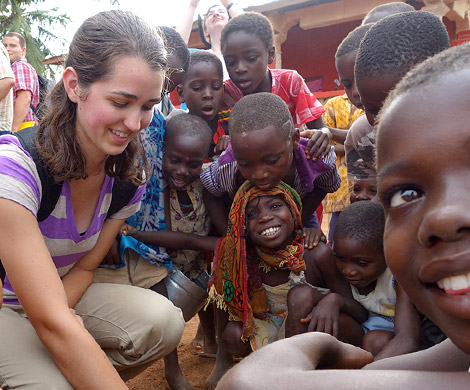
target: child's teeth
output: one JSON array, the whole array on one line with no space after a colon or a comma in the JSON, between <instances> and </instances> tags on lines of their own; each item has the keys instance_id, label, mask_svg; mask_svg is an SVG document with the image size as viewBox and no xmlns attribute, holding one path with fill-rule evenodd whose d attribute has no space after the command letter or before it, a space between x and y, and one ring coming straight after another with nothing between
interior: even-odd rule
<instances>
[{"instance_id":1,"label":"child's teeth","mask_svg":"<svg viewBox=\"0 0 470 390\"><path fill-rule=\"evenodd\" d=\"M452 277L451 280L451 286L453 290L459 290L464 289L468 287L468 284L466 275L457 275L459 276Z\"/></svg>"},{"instance_id":2,"label":"child's teeth","mask_svg":"<svg viewBox=\"0 0 470 390\"><path fill-rule=\"evenodd\" d=\"M275 233L281 228L277 227L275 228L269 228L267 229L262 232L261 231L261 235L265 236L274 234Z\"/></svg>"},{"instance_id":3,"label":"child's teeth","mask_svg":"<svg viewBox=\"0 0 470 390\"><path fill-rule=\"evenodd\" d=\"M453 290L455 291L460 290L464 290L470 288L470 273L466 273L468 274L463 274L444 278L438 281L437 280L437 284L440 289L447 290Z\"/></svg>"}]
</instances>

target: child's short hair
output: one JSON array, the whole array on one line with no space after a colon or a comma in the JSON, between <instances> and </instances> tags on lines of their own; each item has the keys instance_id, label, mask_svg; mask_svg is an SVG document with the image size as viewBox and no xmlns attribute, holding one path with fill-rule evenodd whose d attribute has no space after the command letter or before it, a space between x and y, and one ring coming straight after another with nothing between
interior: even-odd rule
<instances>
[{"instance_id":1,"label":"child's short hair","mask_svg":"<svg viewBox=\"0 0 470 390\"><path fill-rule=\"evenodd\" d=\"M361 42L355 65L355 78L357 82L366 77L387 75L401 79L413 66L438 53L450 46L449 36L444 25L437 16L429 12L423 11L415 11L396 14L387 17L379 21L371 27Z\"/></svg>"},{"instance_id":2,"label":"child's short hair","mask_svg":"<svg viewBox=\"0 0 470 390\"><path fill-rule=\"evenodd\" d=\"M230 135L237 133L249 133L256 130L260 130L272 125L277 130L280 135L291 139L294 127L292 117L286 104L280 97L274 94L266 92L261 92L245 96L236 103L231 112L229 123L229 131Z\"/></svg>"},{"instance_id":3,"label":"child's short hair","mask_svg":"<svg viewBox=\"0 0 470 390\"><path fill-rule=\"evenodd\" d=\"M470 46L466 44L448 49L425 61L414 68L401 80L387 97L379 114L377 130L379 133L381 119L391 104L398 96L402 95L411 90L434 83L445 75L454 72L470 68Z\"/></svg>"},{"instance_id":4,"label":"child's short hair","mask_svg":"<svg viewBox=\"0 0 470 390\"><path fill-rule=\"evenodd\" d=\"M363 244L371 246L381 251L383 250L383 238L385 223L385 217L383 208L380 204L370 201L359 201L348 206L340 213L335 227L334 236L334 240L340 237L355 239Z\"/></svg>"},{"instance_id":5,"label":"child's short hair","mask_svg":"<svg viewBox=\"0 0 470 390\"><path fill-rule=\"evenodd\" d=\"M233 32L239 31L243 31L256 36L263 42L267 50L271 49L273 45L273 38L274 34L272 25L268 18L261 14L256 12L247 12L237 16L229 21L224 27L221 34L221 46L223 46L226 41L228 35Z\"/></svg>"},{"instance_id":6,"label":"child's short hair","mask_svg":"<svg viewBox=\"0 0 470 390\"><path fill-rule=\"evenodd\" d=\"M189 61L190 66L200 63L204 62L212 64L216 67L217 71L217 75L219 75L223 80L223 68L222 63L218 57L214 54L206 50L198 50L190 53L190 63Z\"/></svg>"},{"instance_id":7,"label":"child's short hair","mask_svg":"<svg viewBox=\"0 0 470 390\"><path fill-rule=\"evenodd\" d=\"M190 58L190 54L188 48L186 44L181 36L174 28L166 26L161 26L159 27L162 32L164 37L167 50L169 56L173 54L181 60L182 64L182 71L187 72L189 65Z\"/></svg>"},{"instance_id":8,"label":"child's short hair","mask_svg":"<svg viewBox=\"0 0 470 390\"><path fill-rule=\"evenodd\" d=\"M207 143L207 149L209 149L212 139L212 132L206 121L199 117L198 116L183 112L170 117L167 122L164 137L164 143L167 143L171 137L175 137L183 135L187 135L201 140L205 143Z\"/></svg>"},{"instance_id":9,"label":"child's short hair","mask_svg":"<svg viewBox=\"0 0 470 390\"><path fill-rule=\"evenodd\" d=\"M343 40L338 47L335 56L337 58L350 53L359 49L360 44L363 38L372 26L372 24L368 24L359 26L349 33Z\"/></svg>"},{"instance_id":10,"label":"child's short hair","mask_svg":"<svg viewBox=\"0 0 470 390\"><path fill-rule=\"evenodd\" d=\"M377 22L379 15L383 15L387 16L394 14L405 12L415 11L414 7L406 3L400 2L392 2L380 5L374 8L365 16L363 20L362 25L364 25L368 23Z\"/></svg>"}]
</instances>

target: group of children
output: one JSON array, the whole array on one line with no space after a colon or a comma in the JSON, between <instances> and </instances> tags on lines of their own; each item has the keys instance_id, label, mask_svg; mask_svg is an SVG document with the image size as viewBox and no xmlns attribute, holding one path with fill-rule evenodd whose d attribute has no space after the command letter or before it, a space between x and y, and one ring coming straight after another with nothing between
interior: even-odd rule
<instances>
[{"instance_id":1,"label":"group of children","mask_svg":"<svg viewBox=\"0 0 470 390\"><path fill-rule=\"evenodd\" d=\"M175 89L189 111L174 110L165 117L158 109L140 137L151 169L140 209L123 224L94 281L133 285L168 297L164 281L175 268L208 295L208 304L199 313L205 355L217 357L206 386L228 389L270 387L295 388L317 383L324 388L344 388L362 377L376 388L385 377L391 388L404 380L392 372L312 371L319 368L360 368L374 360L406 354L433 346L448 336L451 340L416 355L424 358L422 366L410 359L395 358L375 363L369 369L461 370L470 366L468 334L468 262L466 245L470 225L465 213L468 165L466 154L466 81L470 50L466 47L450 49L448 34L440 19L400 2L379 7L365 17L364 24L351 32L337 49L335 65L347 95L346 120L336 120L333 103L327 113L296 71L267 68L274 58L273 31L268 18L256 13L244 13L230 20L221 32L221 49L230 79L224 82L222 62L210 51L189 52L181 40L167 37L169 77L166 91ZM335 155L343 155L352 189L344 188L351 204L335 216L328 244L318 241L318 229L309 227L317 219L315 211L325 196L338 190L341 182ZM165 356L165 376L171 389L193 389L179 367L176 347ZM453 388L468 386L467 376L447 373L445 380L423 372L407 375L409 388L424 382L436 386L452 379ZM299 127L311 129L310 139L301 137ZM234 357L248 357L230 370ZM449 361L437 362L433 350ZM439 107L446 117L435 115Z\"/></svg>"},{"instance_id":2,"label":"group of children","mask_svg":"<svg viewBox=\"0 0 470 390\"><path fill-rule=\"evenodd\" d=\"M216 339L207 325L212 318L200 319L205 325L204 340L210 340L209 351L218 342L215 367L207 382L208 387L214 387L233 363L233 356L243 357L265 345L281 338L311 331L330 333L340 340L362 347L378 359L424 349L441 341L445 337L412 303L387 266L382 242L385 224L383 207L374 202L361 202L347 207L331 227L329 246L322 243L313 246L313 233L305 228L325 194L336 192L340 182L335 164L335 152L340 155L342 147L330 148L331 137L345 144L349 177L353 178L351 191L347 191L350 203L376 198L377 192L373 160L362 160L364 136L346 146L354 131L341 133L338 128L348 129L364 109L370 124L361 123L369 140L376 114L387 93L412 66L448 47L448 36L439 18L424 12L402 13L411 11L410 6L402 3L392 3L389 8L380 6L376 13L395 14L376 26L367 23L350 33L337 50L336 67L348 97L349 121L344 125L330 119L334 110L326 118L332 130L319 130L310 140L300 137L298 127L323 128L322 114L324 110L295 71L268 69L274 57L272 26L264 16L253 13L242 14L230 21L222 31L221 46L230 79L224 82L221 61L208 51L191 52L189 67L177 89L180 101L186 103L189 113L174 112L168 117L167 129L172 129L178 118L195 116L205 120L212 136L203 169L202 154L192 161L194 155L206 150L198 141L180 133L182 142L165 142L164 152L163 175L175 194L179 206L168 210L174 231L184 205L191 209L204 202L213 225L207 248L194 248L191 239L182 237L181 244L154 242L172 249L184 248L211 251L219 238L213 265L213 276L209 289L209 301L216 304ZM392 53L383 53L374 46L386 36L391 40L399 25L410 47L385 46ZM383 73L391 80L387 88L377 88L379 94L367 100L368 89L383 81ZM194 223L191 233L205 236L210 232ZM205 260L186 263L186 276L192 265L199 270ZM383 65L387 58L394 58L392 68L384 70ZM411 53L404 62L396 52L400 51ZM189 196L194 187L199 187L198 196ZM137 236L137 232L126 229L124 234ZM423 27L418 33L412 30L417 24ZM170 165L174 165L174 175L169 174ZM367 18L381 18L372 12ZM375 148L371 141L368 153Z\"/></svg>"}]
</instances>

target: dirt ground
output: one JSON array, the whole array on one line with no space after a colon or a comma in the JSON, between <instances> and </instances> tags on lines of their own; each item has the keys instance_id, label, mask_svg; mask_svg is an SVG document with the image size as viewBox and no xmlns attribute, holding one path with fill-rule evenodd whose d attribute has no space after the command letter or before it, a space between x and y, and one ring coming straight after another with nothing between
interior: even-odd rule
<instances>
[{"instance_id":1,"label":"dirt ground","mask_svg":"<svg viewBox=\"0 0 470 390\"><path fill-rule=\"evenodd\" d=\"M198 356L200 350L190 345L197 331L199 321L197 315L186 324L183 336L178 347L179 362L184 375L197 390L203 390L205 381L209 375L215 362L214 358L206 358ZM160 359L140 374L126 383L130 390L157 390L169 389L165 379L163 359Z\"/></svg>"}]
</instances>

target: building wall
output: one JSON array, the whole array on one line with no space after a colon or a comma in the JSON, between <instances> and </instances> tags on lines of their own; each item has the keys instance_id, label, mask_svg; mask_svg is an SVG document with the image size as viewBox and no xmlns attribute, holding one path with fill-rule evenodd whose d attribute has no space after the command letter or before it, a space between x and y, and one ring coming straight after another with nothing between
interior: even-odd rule
<instances>
[{"instance_id":1,"label":"building wall","mask_svg":"<svg viewBox=\"0 0 470 390\"><path fill-rule=\"evenodd\" d=\"M325 27L303 30L298 25L289 30L286 41L282 45L282 67L286 69L295 69L308 81L317 77L323 77L322 91L329 91L339 89L334 80L338 78L335 66L334 59L335 53L338 46L351 30L360 25L361 21L357 20Z\"/></svg>"}]
</instances>

